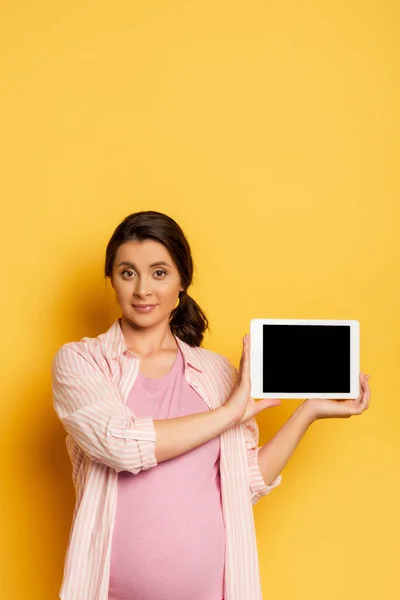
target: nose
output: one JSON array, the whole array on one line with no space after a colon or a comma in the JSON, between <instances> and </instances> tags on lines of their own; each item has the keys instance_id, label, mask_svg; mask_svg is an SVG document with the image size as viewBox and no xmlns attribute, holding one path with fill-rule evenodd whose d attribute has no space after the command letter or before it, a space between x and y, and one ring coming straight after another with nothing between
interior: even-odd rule
<instances>
[{"instance_id":1,"label":"nose","mask_svg":"<svg viewBox=\"0 0 400 600\"><path fill-rule=\"evenodd\" d=\"M151 295L150 287L150 283L148 281L145 277L139 277L138 276L136 285L134 291L134 295L138 297L145 297Z\"/></svg>"}]
</instances>

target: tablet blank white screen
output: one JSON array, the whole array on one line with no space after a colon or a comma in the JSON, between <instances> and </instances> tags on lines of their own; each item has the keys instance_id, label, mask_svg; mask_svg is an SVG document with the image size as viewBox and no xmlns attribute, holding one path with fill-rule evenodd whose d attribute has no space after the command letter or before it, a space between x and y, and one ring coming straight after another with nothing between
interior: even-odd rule
<instances>
[{"instance_id":1,"label":"tablet blank white screen","mask_svg":"<svg viewBox=\"0 0 400 600\"><path fill-rule=\"evenodd\" d=\"M263 324L263 392L282 393L350 393L350 326L342 325L301 325Z\"/></svg>"}]
</instances>

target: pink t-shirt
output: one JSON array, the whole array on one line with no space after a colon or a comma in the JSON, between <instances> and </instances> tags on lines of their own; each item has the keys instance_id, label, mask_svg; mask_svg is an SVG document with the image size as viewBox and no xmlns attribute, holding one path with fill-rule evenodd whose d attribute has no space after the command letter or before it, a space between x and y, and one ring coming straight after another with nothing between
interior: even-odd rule
<instances>
[{"instance_id":1,"label":"pink t-shirt","mask_svg":"<svg viewBox=\"0 0 400 600\"><path fill-rule=\"evenodd\" d=\"M225 528L222 509L219 466L220 445L218 436L206 443L184 454L160 463L156 467L142 471L136 475L126 471L118 472L118 490L115 523L113 533L109 593L109 600L212 600L224 600ZM184 416L209 410L203 400L185 379L183 357L179 349L175 362L168 374L160 379L151 379L139 373L127 399L127 406L139 417L150 416L154 419L159 420Z\"/></svg>"}]
</instances>

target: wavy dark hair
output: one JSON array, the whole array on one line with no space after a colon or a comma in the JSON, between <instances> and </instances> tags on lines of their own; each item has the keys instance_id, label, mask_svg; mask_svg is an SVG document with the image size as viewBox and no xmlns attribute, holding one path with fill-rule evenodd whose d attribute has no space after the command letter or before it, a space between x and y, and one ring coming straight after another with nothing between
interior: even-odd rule
<instances>
[{"instance_id":1,"label":"wavy dark hair","mask_svg":"<svg viewBox=\"0 0 400 600\"><path fill-rule=\"evenodd\" d=\"M189 244L182 229L175 220L165 214L155 211L142 211L128 215L116 228L107 245L104 271L106 278L111 277L116 253L119 246L126 242L135 241L143 241L151 239L163 244L169 252L179 272L184 291L179 293L180 303L171 311L170 320L170 326L172 333L192 347L200 346L203 340L205 330L210 329L208 320L200 307L192 297L187 294L187 288L192 284L194 267Z\"/></svg>"}]
</instances>

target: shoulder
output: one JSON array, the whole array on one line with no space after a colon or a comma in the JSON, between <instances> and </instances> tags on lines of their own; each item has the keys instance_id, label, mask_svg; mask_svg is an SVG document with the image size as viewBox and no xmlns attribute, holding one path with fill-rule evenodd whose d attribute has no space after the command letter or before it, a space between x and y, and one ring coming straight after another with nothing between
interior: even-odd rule
<instances>
[{"instance_id":1,"label":"shoulder","mask_svg":"<svg viewBox=\"0 0 400 600\"><path fill-rule=\"evenodd\" d=\"M200 349L203 353L205 361L206 360L208 360L216 362L221 365L221 367L229 368L230 362L227 357L220 353L209 349L202 348Z\"/></svg>"},{"instance_id":2,"label":"shoulder","mask_svg":"<svg viewBox=\"0 0 400 600\"><path fill-rule=\"evenodd\" d=\"M86 336L77 341L72 341L65 343L55 351L52 361L52 370L68 368L69 369L74 368L83 369L93 367L98 369L104 371L108 362L102 337L105 334L101 334L95 337L90 337Z\"/></svg>"},{"instance_id":3,"label":"shoulder","mask_svg":"<svg viewBox=\"0 0 400 600\"><path fill-rule=\"evenodd\" d=\"M216 372L234 380L236 379L237 370L227 357L220 353L212 350L200 347L192 348L196 358L196 361L201 369L208 372Z\"/></svg>"}]
</instances>

